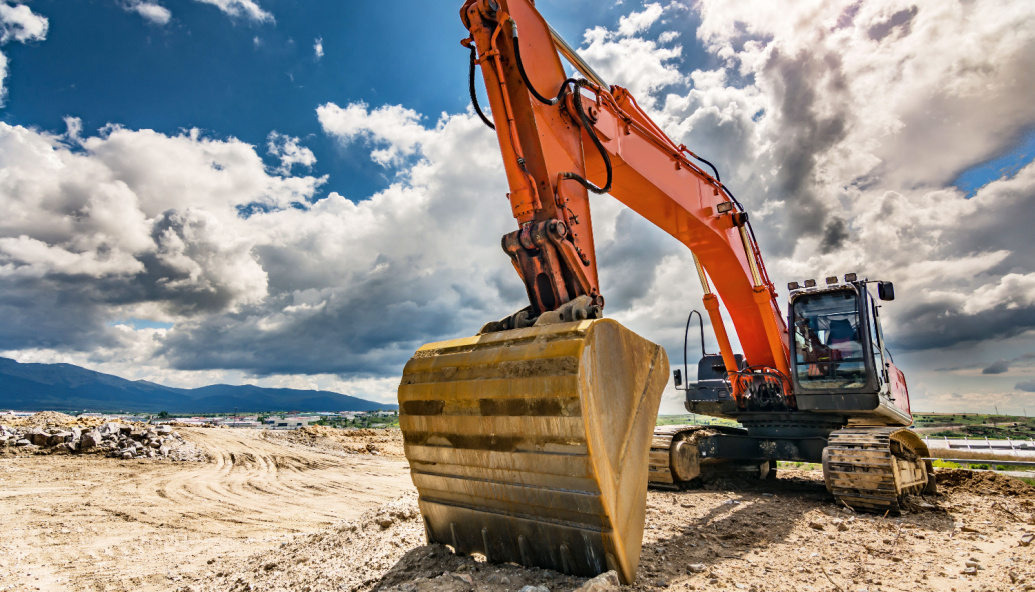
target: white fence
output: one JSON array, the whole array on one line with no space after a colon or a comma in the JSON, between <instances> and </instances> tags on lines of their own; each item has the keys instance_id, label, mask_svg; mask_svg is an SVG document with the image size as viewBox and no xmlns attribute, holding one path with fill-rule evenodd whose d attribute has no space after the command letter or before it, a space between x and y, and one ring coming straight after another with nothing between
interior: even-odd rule
<instances>
[{"instance_id":1,"label":"white fence","mask_svg":"<svg viewBox=\"0 0 1035 592\"><path fill-rule=\"evenodd\" d=\"M957 450L965 450L995 452L999 452L1018 457L1035 457L1035 440L1031 439L1027 440L1010 439L1000 440L985 438L950 438L946 437L934 438L925 436L923 439L929 448Z\"/></svg>"}]
</instances>

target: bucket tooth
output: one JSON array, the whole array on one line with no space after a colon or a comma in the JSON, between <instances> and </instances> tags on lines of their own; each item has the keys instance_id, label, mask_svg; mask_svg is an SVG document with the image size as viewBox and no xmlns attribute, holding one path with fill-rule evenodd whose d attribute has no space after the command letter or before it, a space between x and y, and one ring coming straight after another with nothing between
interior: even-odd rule
<instances>
[{"instance_id":1,"label":"bucket tooth","mask_svg":"<svg viewBox=\"0 0 1035 592\"><path fill-rule=\"evenodd\" d=\"M485 556L487 561L492 561L492 554L490 551L489 533L487 528L483 528L481 531L483 543L484 550L483 552Z\"/></svg>"},{"instance_id":2,"label":"bucket tooth","mask_svg":"<svg viewBox=\"0 0 1035 592\"><path fill-rule=\"evenodd\" d=\"M590 577L613 568L625 584L635 579L644 524L647 475L647 458L660 399L669 372L665 350L606 318L520 329L425 345L407 363L399 389L400 419L406 454L430 541L450 542L457 553L484 552L492 562L512 562Z\"/></svg>"}]
</instances>

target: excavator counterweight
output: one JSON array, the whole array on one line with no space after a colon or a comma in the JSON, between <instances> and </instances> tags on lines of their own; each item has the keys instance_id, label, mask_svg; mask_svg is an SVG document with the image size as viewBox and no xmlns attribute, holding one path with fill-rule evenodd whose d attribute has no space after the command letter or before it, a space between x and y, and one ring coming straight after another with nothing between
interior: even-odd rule
<instances>
[{"instance_id":1,"label":"excavator counterweight","mask_svg":"<svg viewBox=\"0 0 1035 592\"><path fill-rule=\"evenodd\" d=\"M663 348L644 339L613 321L600 319L542 325L425 345L407 363L399 390L400 423L429 541L450 545L459 553L482 553L490 560L548 568L574 575L591 576L613 568L625 583L634 579L639 558L647 488L647 457L661 395L667 381L668 361Z\"/></svg>"}]
</instances>

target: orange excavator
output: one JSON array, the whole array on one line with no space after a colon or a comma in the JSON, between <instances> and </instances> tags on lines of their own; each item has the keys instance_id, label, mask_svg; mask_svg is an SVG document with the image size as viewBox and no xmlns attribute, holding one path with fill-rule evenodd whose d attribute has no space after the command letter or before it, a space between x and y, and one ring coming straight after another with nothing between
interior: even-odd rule
<instances>
[{"instance_id":1,"label":"orange excavator","mask_svg":"<svg viewBox=\"0 0 1035 592\"><path fill-rule=\"evenodd\" d=\"M461 42L470 52L470 93L476 112L497 135L510 190L508 197L518 229L502 237L502 246L525 285L530 305L508 317L486 323L476 336L425 345L406 364L399 389L401 428L428 540L452 546L457 553L481 553L489 560L543 567L585 577L614 569L625 584L634 580L640 553L648 485L681 489L728 470L752 470L758 477L771 476L777 460L822 461L828 488L840 502L860 510L895 511L902 496L932 487L926 447L912 432L906 383L884 345L871 286L884 301L893 298L892 284L845 277L791 286L790 314L785 322L746 212L710 163L668 138L624 88L607 84L546 22L530 0L466 0L460 16L471 36ZM688 411L737 420L744 428L655 427L660 398L668 382L669 363L664 349L602 315L605 303L599 283L589 195L611 195L691 249L720 352L700 359L696 384L683 386L684 372L675 372L675 387L685 390ZM735 355L720 310L720 295L744 351ZM491 116L478 103L474 80L480 66ZM568 77L562 57L582 76Z\"/></svg>"}]
</instances>

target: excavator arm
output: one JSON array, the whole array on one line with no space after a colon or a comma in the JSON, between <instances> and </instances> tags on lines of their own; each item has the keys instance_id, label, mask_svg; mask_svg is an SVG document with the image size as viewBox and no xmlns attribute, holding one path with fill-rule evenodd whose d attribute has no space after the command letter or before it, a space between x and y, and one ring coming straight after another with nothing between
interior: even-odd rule
<instances>
[{"instance_id":1,"label":"excavator arm","mask_svg":"<svg viewBox=\"0 0 1035 592\"><path fill-rule=\"evenodd\" d=\"M789 374L786 326L744 210L714 174L704 171L691 151L668 138L623 87L606 85L549 26L529 0L467 0L460 15L472 34L467 42L481 68L510 187L510 204L520 229L504 237L503 244L523 280L532 304L529 319L558 308L581 295L589 295L602 306L592 228L590 193L608 193L691 249L728 373L735 376L739 371L711 284L729 312L749 366L776 370L785 380ZM563 53L588 79L577 81L568 78L560 62ZM790 394L789 384L783 379L784 393Z\"/></svg>"}]
</instances>

